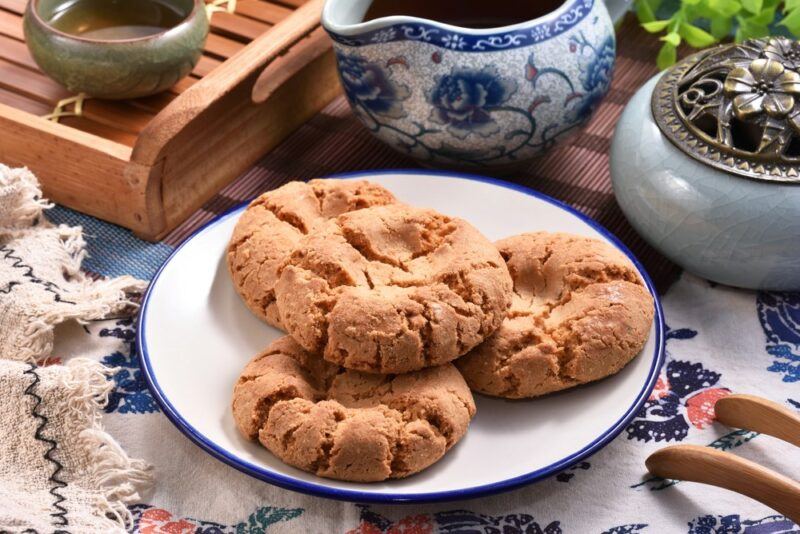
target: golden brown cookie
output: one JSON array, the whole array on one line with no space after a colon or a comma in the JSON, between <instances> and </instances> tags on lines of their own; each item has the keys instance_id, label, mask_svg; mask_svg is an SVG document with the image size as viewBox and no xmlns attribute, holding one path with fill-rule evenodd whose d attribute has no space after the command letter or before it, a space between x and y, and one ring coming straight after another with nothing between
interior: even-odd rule
<instances>
[{"instance_id":1,"label":"golden brown cookie","mask_svg":"<svg viewBox=\"0 0 800 534\"><path fill-rule=\"evenodd\" d=\"M247 364L234 389L232 408L235 421L240 432L251 441L256 439L285 463L320 476L342 480L366 482L405 477L423 470L437 461L465 434L475 411L473 398L464 380L451 363L412 373L394 376L369 374L343 369L305 351L290 337L286 336L277 340Z\"/></svg>"},{"instance_id":2,"label":"golden brown cookie","mask_svg":"<svg viewBox=\"0 0 800 534\"><path fill-rule=\"evenodd\" d=\"M496 245L507 263L514 282L513 302L507 317L497 332L484 343L455 363L473 390L490 395L508 398L534 397L603 378L617 372L641 351L649 335L654 313L653 300L632 263L618 250L602 241L571 235L540 232L520 235L499 241Z\"/></svg>"},{"instance_id":3,"label":"golden brown cookie","mask_svg":"<svg viewBox=\"0 0 800 534\"><path fill-rule=\"evenodd\" d=\"M275 287L278 307L285 328L304 348L346 368L376 373L403 373L449 362L478 345L499 327L510 303L512 283L506 265L493 245L466 221L446 216L432 210L395 204L343 214L302 239L280 271L280 277Z\"/></svg>"},{"instance_id":4,"label":"golden brown cookie","mask_svg":"<svg viewBox=\"0 0 800 534\"><path fill-rule=\"evenodd\" d=\"M243 213L234 230L227 252L228 266L236 289L250 310L271 325L282 328L277 308L275 304L274 285L277 280L276 269L288 256L301 238L332 218L348 212L372 206L389 204L395 202L393 195L381 186L366 181L343 179L319 179L306 182L290 182L255 199Z\"/></svg>"}]
</instances>

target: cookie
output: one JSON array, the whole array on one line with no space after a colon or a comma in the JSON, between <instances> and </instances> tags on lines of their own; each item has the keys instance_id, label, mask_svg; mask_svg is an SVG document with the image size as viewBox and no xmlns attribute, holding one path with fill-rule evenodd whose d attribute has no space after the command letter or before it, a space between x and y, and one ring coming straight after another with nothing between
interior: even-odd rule
<instances>
[{"instance_id":1,"label":"cookie","mask_svg":"<svg viewBox=\"0 0 800 534\"><path fill-rule=\"evenodd\" d=\"M464 220L449 217L432 210L397 204L356 211L339 216L303 239L282 267L275 289L278 309L286 330L308 351L322 354L325 359L350 369L376 373L403 373L449 362L478 345L499 327L510 303L512 283L506 266L496 249L481 233Z\"/></svg>"},{"instance_id":2,"label":"cookie","mask_svg":"<svg viewBox=\"0 0 800 534\"><path fill-rule=\"evenodd\" d=\"M228 267L236 290L253 313L271 325L282 329L281 321L275 304L274 287L277 277L277 267L283 263L301 238L329 220L344 213L372 206L389 204L395 202L393 195L381 186L366 181L342 179L326 179L307 182L292 182L262 195L253 201L241 216L234 230L227 252Z\"/></svg>"},{"instance_id":3,"label":"cookie","mask_svg":"<svg viewBox=\"0 0 800 534\"><path fill-rule=\"evenodd\" d=\"M351 481L368 482L409 476L432 465L463 437L476 410L470 390L454 366L448 364L408 374L394 376L378 375L343 369L305 351L290 336L275 341L262 353L249 362L234 388L232 407L235 422L240 432L248 439L257 440L285 463L323 477Z\"/></svg>"},{"instance_id":4,"label":"cookie","mask_svg":"<svg viewBox=\"0 0 800 534\"><path fill-rule=\"evenodd\" d=\"M455 363L472 390L489 395L516 399L542 395L600 379L618 372L641 351L649 335L654 313L653 299L632 263L617 249L599 240L565 234L553 234L541 232L520 235L499 241L496 245L507 263L514 282L513 302L507 317L497 332L484 343Z\"/></svg>"}]
</instances>

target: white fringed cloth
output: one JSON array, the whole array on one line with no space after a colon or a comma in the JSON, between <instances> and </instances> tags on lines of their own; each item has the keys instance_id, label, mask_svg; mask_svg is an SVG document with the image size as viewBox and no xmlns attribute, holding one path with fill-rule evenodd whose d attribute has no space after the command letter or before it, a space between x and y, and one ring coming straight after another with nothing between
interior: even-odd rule
<instances>
[{"instance_id":1,"label":"white fringed cloth","mask_svg":"<svg viewBox=\"0 0 800 534\"><path fill-rule=\"evenodd\" d=\"M150 483L150 469L143 461L130 459L100 425L101 412L114 383L107 379L114 371L90 359L73 358L64 365L51 363L55 327L66 321L88 321L132 313L136 309L129 297L143 290L144 283L129 277L94 280L79 269L85 253L81 228L50 224L42 213L47 207L35 177L25 169L11 169L0 164L0 532L124 532L131 515L125 505L139 500L140 494Z\"/></svg>"}]
</instances>

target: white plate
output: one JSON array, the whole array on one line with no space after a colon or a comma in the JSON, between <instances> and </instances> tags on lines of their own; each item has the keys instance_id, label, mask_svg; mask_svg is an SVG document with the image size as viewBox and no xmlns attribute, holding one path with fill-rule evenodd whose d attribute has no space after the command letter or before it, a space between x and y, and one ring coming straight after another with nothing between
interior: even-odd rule
<instances>
[{"instance_id":1,"label":"white plate","mask_svg":"<svg viewBox=\"0 0 800 534\"><path fill-rule=\"evenodd\" d=\"M507 183L479 177L419 171L391 171L346 175L372 180L390 189L401 200L467 219L492 240L527 231L562 231L604 239L619 248L636 263L656 302L656 319L644 351L617 375L597 383L534 400L513 402L476 396L477 413L466 436L441 461L421 473L405 479L370 484L341 482L321 478L285 465L264 448L241 437L235 427L230 408L233 385L248 360L281 334L252 316L234 291L224 260L224 251L243 206L218 218L187 240L164 264L152 282L141 307L138 346L147 382L165 413L184 434L215 457L244 472L278 486L325 497L364 502L442 501L475 497L514 488L552 475L597 451L615 437L635 415L650 394L663 358L663 319L658 296L644 270L627 249L602 227L566 206L533 191Z\"/></svg>"}]
</instances>

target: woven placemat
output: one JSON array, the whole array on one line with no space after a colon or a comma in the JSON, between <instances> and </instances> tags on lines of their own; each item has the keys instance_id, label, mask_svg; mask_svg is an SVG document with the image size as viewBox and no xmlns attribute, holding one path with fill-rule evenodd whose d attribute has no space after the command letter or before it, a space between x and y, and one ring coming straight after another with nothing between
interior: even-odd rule
<instances>
[{"instance_id":1,"label":"woven placemat","mask_svg":"<svg viewBox=\"0 0 800 534\"><path fill-rule=\"evenodd\" d=\"M639 28L634 16L629 14L618 31L617 62L610 92L591 121L567 142L530 164L528 168L504 179L532 188L569 204L598 221L626 243L643 263L662 294L681 271L644 242L627 222L613 196L608 163L608 154L615 125L626 103L639 87L657 72L655 60L661 42ZM164 240L174 247L205 222L244 201L293 179L317 177L340 172L392 168L416 168L418 164L375 139L352 114L344 98L340 97L297 131L253 168L224 189Z\"/></svg>"}]
</instances>

